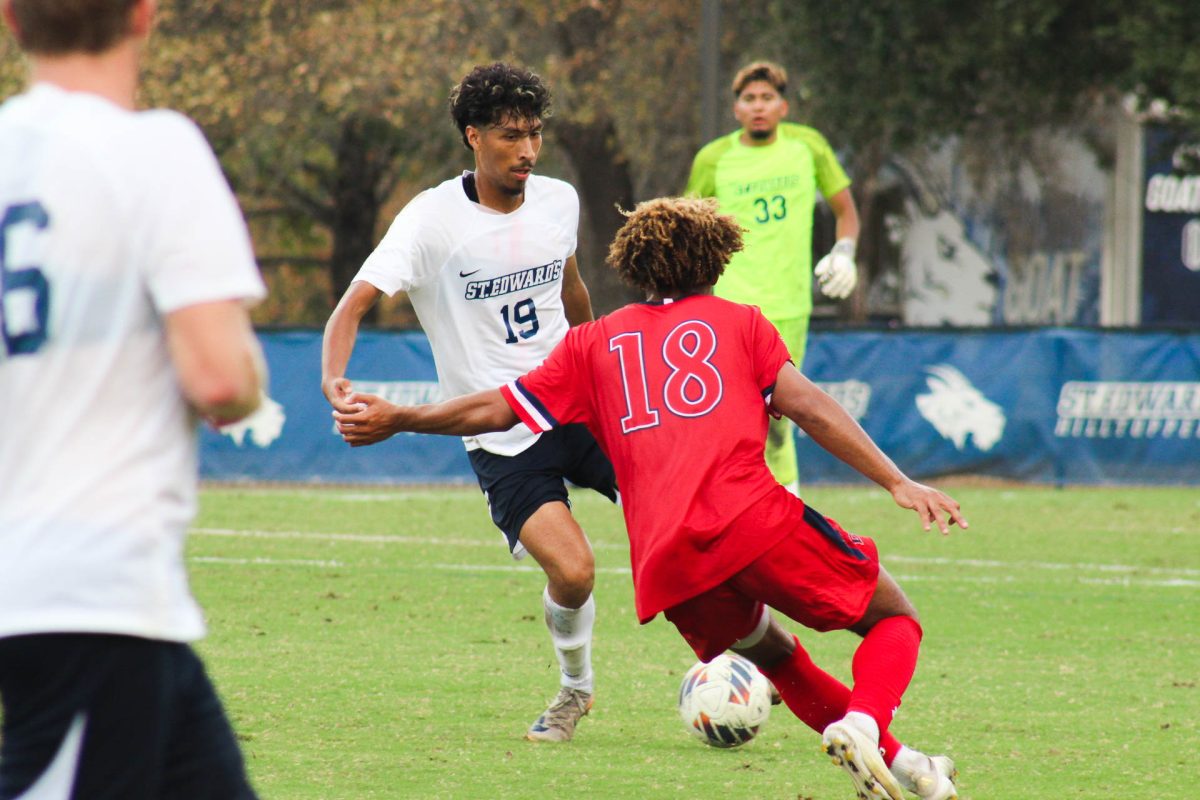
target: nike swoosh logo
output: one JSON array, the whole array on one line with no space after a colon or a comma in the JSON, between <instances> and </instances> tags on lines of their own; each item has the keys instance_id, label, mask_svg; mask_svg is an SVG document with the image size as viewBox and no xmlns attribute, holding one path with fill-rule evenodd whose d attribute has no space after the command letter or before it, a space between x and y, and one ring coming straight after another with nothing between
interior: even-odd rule
<instances>
[{"instance_id":1,"label":"nike swoosh logo","mask_svg":"<svg viewBox=\"0 0 1200 800\"><path fill-rule=\"evenodd\" d=\"M477 269L470 272L465 272L459 271L459 277L465 278L475 274L482 270Z\"/></svg>"},{"instance_id":2,"label":"nike swoosh logo","mask_svg":"<svg viewBox=\"0 0 1200 800\"><path fill-rule=\"evenodd\" d=\"M68 800L71 796L80 758L83 735L86 724L86 717L81 711L74 718L52 762L33 785L16 800Z\"/></svg>"}]
</instances>

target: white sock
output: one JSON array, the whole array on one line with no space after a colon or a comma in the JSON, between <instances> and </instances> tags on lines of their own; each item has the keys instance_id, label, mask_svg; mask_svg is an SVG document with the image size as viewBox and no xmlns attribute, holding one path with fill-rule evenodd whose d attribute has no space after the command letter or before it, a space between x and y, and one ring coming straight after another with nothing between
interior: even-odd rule
<instances>
[{"instance_id":1,"label":"white sock","mask_svg":"<svg viewBox=\"0 0 1200 800\"><path fill-rule=\"evenodd\" d=\"M591 661L591 644L595 615L595 605L593 596L589 595L587 601L578 609L567 608L558 604L551 598L547 587L543 594L546 624L549 629L561 670L561 684L566 687L589 692L593 692L593 677Z\"/></svg>"},{"instance_id":2,"label":"white sock","mask_svg":"<svg viewBox=\"0 0 1200 800\"><path fill-rule=\"evenodd\" d=\"M893 758L890 770L893 775L906 791L915 791L916 774L926 772L932 769L932 763L927 756L906 746L902 745Z\"/></svg>"},{"instance_id":3,"label":"white sock","mask_svg":"<svg viewBox=\"0 0 1200 800\"><path fill-rule=\"evenodd\" d=\"M855 711L849 711L842 720L853 725L861 731L871 737L874 741L878 741L879 735L879 727L875 719L866 713Z\"/></svg>"}]
</instances>

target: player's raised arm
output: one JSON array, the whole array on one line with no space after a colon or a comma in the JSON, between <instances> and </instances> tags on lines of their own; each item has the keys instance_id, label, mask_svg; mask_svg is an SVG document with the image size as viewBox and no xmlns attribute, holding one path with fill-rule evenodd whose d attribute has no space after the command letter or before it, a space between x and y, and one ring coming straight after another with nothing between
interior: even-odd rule
<instances>
[{"instance_id":1,"label":"player's raised arm","mask_svg":"<svg viewBox=\"0 0 1200 800\"><path fill-rule=\"evenodd\" d=\"M378 288L364 281L353 281L328 320L324 331L322 347L322 391L332 406L339 411L348 412L354 410L345 398L352 390L351 382L345 377L345 371L354 347L360 323L363 317L376 302L382 293Z\"/></svg>"},{"instance_id":2,"label":"player's raised arm","mask_svg":"<svg viewBox=\"0 0 1200 800\"><path fill-rule=\"evenodd\" d=\"M334 410L333 415L338 431L351 446L364 446L382 441L397 433L406 432L468 436L488 432L508 430L520 421L497 388L462 396L439 403L414 406L400 406L373 395L352 393L344 400L352 410L348 412Z\"/></svg>"},{"instance_id":3,"label":"player's raised arm","mask_svg":"<svg viewBox=\"0 0 1200 800\"><path fill-rule=\"evenodd\" d=\"M911 480L899 468L876 444L862 428L835 400L800 373L792 364L787 363L780 370L772 399L772 407L791 419L822 447L890 492L899 506L914 510L920 517L926 531L935 523L943 534L949 533L949 523L966 529L968 523L961 514L959 504L940 491Z\"/></svg>"}]
</instances>

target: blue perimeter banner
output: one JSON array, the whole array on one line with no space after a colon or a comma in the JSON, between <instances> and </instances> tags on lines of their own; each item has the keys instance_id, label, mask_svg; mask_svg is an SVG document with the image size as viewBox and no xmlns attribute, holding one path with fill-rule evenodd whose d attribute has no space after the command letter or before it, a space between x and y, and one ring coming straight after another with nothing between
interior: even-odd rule
<instances>
[{"instance_id":1,"label":"blue perimeter banner","mask_svg":"<svg viewBox=\"0 0 1200 800\"><path fill-rule=\"evenodd\" d=\"M1200 484L1200 333L1182 334L1048 329L1022 332L813 332L804 366L806 374L834 396L908 474L920 479L960 473L1052 484ZM201 472L206 479L351 483L475 483L462 443L457 438L404 434L370 447L351 449L336 435L320 385L320 333L306 331L260 333L271 372L271 401L251 419L218 432L206 429L201 436ZM404 404L437 400L436 374L427 340L422 333L361 332L347 373L358 388ZM864 480L797 430L801 483L855 482Z\"/></svg>"}]
</instances>

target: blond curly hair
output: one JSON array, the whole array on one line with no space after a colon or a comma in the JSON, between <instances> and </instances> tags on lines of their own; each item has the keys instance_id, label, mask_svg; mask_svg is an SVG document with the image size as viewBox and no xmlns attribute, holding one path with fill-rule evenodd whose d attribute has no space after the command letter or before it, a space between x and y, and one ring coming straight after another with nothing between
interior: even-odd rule
<instances>
[{"instance_id":1,"label":"blond curly hair","mask_svg":"<svg viewBox=\"0 0 1200 800\"><path fill-rule=\"evenodd\" d=\"M606 261L626 283L648 292L670 295L711 286L716 283L733 254L743 249L742 228L733 217L719 213L716 200L709 198L675 197L654 199L637 204L632 212L625 212L627 219L612 241Z\"/></svg>"}]
</instances>

